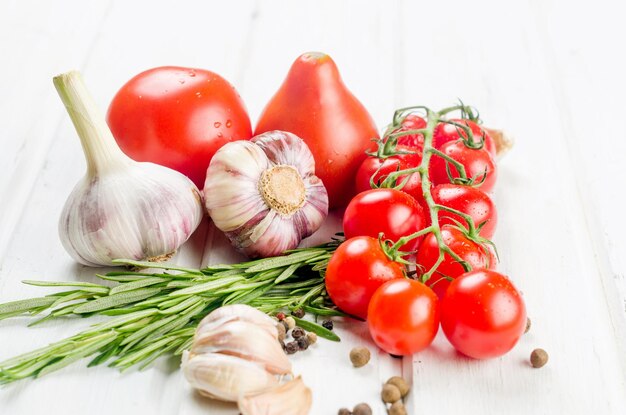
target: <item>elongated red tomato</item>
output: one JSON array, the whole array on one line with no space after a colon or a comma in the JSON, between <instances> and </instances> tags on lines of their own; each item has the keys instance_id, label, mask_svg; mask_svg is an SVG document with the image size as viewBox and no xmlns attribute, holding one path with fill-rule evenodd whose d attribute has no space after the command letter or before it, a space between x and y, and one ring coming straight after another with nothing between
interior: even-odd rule
<instances>
[{"instance_id":1,"label":"elongated red tomato","mask_svg":"<svg viewBox=\"0 0 626 415\"><path fill-rule=\"evenodd\" d=\"M467 138L467 133L459 127L452 124L444 123L439 123L435 128L433 135L433 144L435 148L440 149L445 143L457 141L461 138ZM496 154L496 147L493 139L488 132L476 123L470 120L464 119L452 119L449 121L468 126L472 133L474 143L479 143L484 136L484 148L488 151L491 156L495 158Z\"/></svg>"},{"instance_id":2,"label":"elongated red tomato","mask_svg":"<svg viewBox=\"0 0 626 415\"><path fill-rule=\"evenodd\" d=\"M513 348L523 333L525 328L527 319L525 305L520 293L509 279L503 275L493 271L483 269L465 273L453 281L441 303L441 326L450 343L460 352L468 356L478 359L494 358L503 355Z\"/></svg>"},{"instance_id":3,"label":"elongated red tomato","mask_svg":"<svg viewBox=\"0 0 626 415\"><path fill-rule=\"evenodd\" d=\"M360 193L352 199L345 211L343 221L343 228L346 238L351 238L355 236L369 236L376 239L382 231L384 238L397 242L401 237L410 235L426 227L427 220L423 209L415 199L406 193L393 189L379 188ZM407 251L415 250L422 238L416 238L406 243L401 249Z\"/></svg>"},{"instance_id":4,"label":"elongated red tomato","mask_svg":"<svg viewBox=\"0 0 626 415\"><path fill-rule=\"evenodd\" d=\"M361 236L348 239L339 246L332 256L328 264L325 277L326 290L334 303L343 311L361 318L366 319L369 302L375 291L384 283L391 280L404 277L404 266L389 259L382 249L378 240L367 236Z\"/></svg>"},{"instance_id":5,"label":"elongated red tomato","mask_svg":"<svg viewBox=\"0 0 626 415\"><path fill-rule=\"evenodd\" d=\"M368 325L370 333L375 343L382 349L389 353L396 355L409 355L421 351L431 344L439 328L439 320L438 299L434 292L419 281L407 279L395 279L384 284L375 292L370 302L368 310Z\"/></svg>"},{"instance_id":6,"label":"elongated red tomato","mask_svg":"<svg viewBox=\"0 0 626 415\"><path fill-rule=\"evenodd\" d=\"M496 257L490 247L482 245L468 239L466 235L458 229L450 225L444 225L441 229L442 238L444 243L473 269L487 268L492 269L496 267L497 263ZM435 291L439 298L443 297L450 283L445 277L454 279L466 272L462 265L446 253L443 260L439 265L436 271L426 283L430 287ZM417 252L416 261L423 272L427 272L436 262L439 256L439 248L435 237L433 233L426 235Z\"/></svg>"},{"instance_id":7,"label":"elongated red tomato","mask_svg":"<svg viewBox=\"0 0 626 415\"><path fill-rule=\"evenodd\" d=\"M186 175L201 189L204 185L207 168L215 152L227 142L251 138L252 134L250 121L242 100L231 84L218 75L207 70L168 66L151 69L141 73L130 80L117 92L109 107L107 121L112 132L121 149L129 156L138 161L148 161L174 169Z\"/></svg>"},{"instance_id":8,"label":"elongated red tomato","mask_svg":"<svg viewBox=\"0 0 626 415\"><path fill-rule=\"evenodd\" d=\"M497 223L497 213L495 205L489 196L484 192L477 188L468 186L448 184L442 184L433 188L431 193L435 203L457 210L470 216L473 220L476 226L483 224L479 234L484 238L491 239L495 231ZM439 210L439 221L440 225L449 224L454 224L454 219L465 225L466 221L459 215L443 210Z\"/></svg>"},{"instance_id":9,"label":"elongated red tomato","mask_svg":"<svg viewBox=\"0 0 626 415\"><path fill-rule=\"evenodd\" d=\"M468 148L462 141L446 142L439 150L464 166L467 178L477 177L477 183L483 180L481 184L476 186L488 193L492 191L495 185L497 176L496 164L485 148L477 149ZM446 161L437 155L433 155L430 165L429 171L432 182L436 185L450 183L446 168ZM451 163L449 167L452 177L457 178L461 176Z\"/></svg>"},{"instance_id":10,"label":"elongated red tomato","mask_svg":"<svg viewBox=\"0 0 626 415\"><path fill-rule=\"evenodd\" d=\"M374 147L371 139L378 138L378 132L374 122L365 108L347 88L341 78L335 62L327 54L310 52L302 55L294 62L284 82L262 112L255 131L256 135L271 130L281 130L291 132L302 138L309 147L316 162L316 174L323 182L328 192L330 208L345 207L355 193L354 179L357 170L366 156L365 151Z\"/></svg>"},{"instance_id":11,"label":"elongated red tomato","mask_svg":"<svg viewBox=\"0 0 626 415\"><path fill-rule=\"evenodd\" d=\"M413 154L400 154L384 158L380 158L373 156L366 158L360 166L356 176L356 187L358 193L371 190L371 185L370 180L372 177L376 184L380 184L387 178L389 174L398 171L418 167L422 157L420 152ZM396 185L403 183L404 185L400 190L412 196L424 207L425 203L422 190L422 182L419 173L414 173L409 176L404 175L399 177L396 181ZM405 146L397 146L396 151L416 152L417 150L413 148Z\"/></svg>"}]
</instances>

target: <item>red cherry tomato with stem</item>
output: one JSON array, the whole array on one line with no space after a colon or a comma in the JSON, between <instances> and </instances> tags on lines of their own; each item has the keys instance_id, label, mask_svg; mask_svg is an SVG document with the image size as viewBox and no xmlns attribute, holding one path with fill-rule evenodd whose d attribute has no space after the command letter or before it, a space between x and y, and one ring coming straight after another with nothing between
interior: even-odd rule
<instances>
[{"instance_id":1,"label":"red cherry tomato with stem","mask_svg":"<svg viewBox=\"0 0 626 415\"><path fill-rule=\"evenodd\" d=\"M525 330L527 320L525 304L520 293L507 277L494 271L481 269L469 272L462 275L452 282L440 304L441 316L441 326L450 343L460 352L475 359L484 359L497 357L506 353L514 347Z\"/></svg>"},{"instance_id":2,"label":"red cherry tomato with stem","mask_svg":"<svg viewBox=\"0 0 626 415\"><path fill-rule=\"evenodd\" d=\"M468 138L468 134L460 127L453 124L445 123L439 123L435 128L433 134L433 144L435 148L439 149L446 143ZM471 130L474 143L480 143L484 136L484 148L488 151L491 156L495 158L496 154L496 149L495 142L486 130L473 121L465 119L451 119L450 121L466 126Z\"/></svg>"},{"instance_id":3,"label":"red cherry tomato with stem","mask_svg":"<svg viewBox=\"0 0 626 415\"><path fill-rule=\"evenodd\" d=\"M375 343L386 352L396 355L410 355L426 348L431 344L437 333L439 326L439 318L438 299L435 293L428 287L419 281L408 279L396 279L383 284L374 294L371 299L368 310L368 325L370 333Z\"/></svg>"},{"instance_id":4,"label":"red cherry tomato with stem","mask_svg":"<svg viewBox=\"0 0 626 415\"><path fill-rule=\"evenodd\" d=\"M487 193L491 192L495 186L497 175L496 165L493 159L485 148L477 149L468 148L462 141L447 142L441 147L440 151L459 163L464 167L468 179L476 178L475 186ZM446 160L438 155L433 153L430 164L429 172L431 180L435 185L451 183L446 169ZM450 172L453 178L459 178L460 174L452 163L448 162Z\"/></svg>"},{"instance_id":5,"label":"red cherry tomato with stem","mask_svg":"<svg viewBox=\"0 0 626 415\"><path fill-rule=\"evenodd\" d=\"M425 119L416 114L408 114L401 123L400 127L392 131L392 134L400 133L415 130L423 129L426 127L427 123ZM410 134L397 136L397 144L422 150L424 145L424 139L423 134L417 133Z\"/></svg>"},{"instance_id":6,"label":"red cherry tomato with stem","mask_svg":"<svg viewBox=\"0 0 626 415\"><path fill-rule=\"evenodd\" d=\"M330 259L327 268L325 278L326 289L331 299L342 311L361 318L366 319L370 300L375 291L385 282L395 279L404 278L405 267L401 264L390 259L383 250L378 239L366 236L360 236L348 239L339 246Z\"/></svg>"}]
</instances>

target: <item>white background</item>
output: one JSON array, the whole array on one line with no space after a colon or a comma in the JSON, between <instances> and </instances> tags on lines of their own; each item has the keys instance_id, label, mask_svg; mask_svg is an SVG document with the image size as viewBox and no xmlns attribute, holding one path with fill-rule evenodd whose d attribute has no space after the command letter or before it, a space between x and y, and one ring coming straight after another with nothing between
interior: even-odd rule
<instances>
[{"instance_id":1,"label":"white background","mask_svg":"<svg viewBox=\"0 0 626 415\"><path fill-rule=\"evenodd\" d=\"M506 128L516 137L516 146L501 162L495 199L499 210L499 228L495 239L501 255L500 269L511 277L524 293L533 327L512 352L500 359L475 361L458 356L440 335L429 350L401 361L376 352L367 368L352 370L346 354L355 343L372 347L364 324L340 324L341 344L320 341L311 351L294 356L295 367L314 392L314 414L334 414L339 407L368 401L379 415L385 412L377 397L381 381L398 372L413 379L408 408L411 414L626 414L626 230L624 208L626 182L625 83L623 2L543 1L247 1L199 2L63 1L1 0L0 17L0 302L40 295L43 289L21 286L20 279L90 279L95 271L74 264L60 246L56 229L60 209L74 184L84 174L85 164L77 138L51 83L53 74L79 68L103 111L118 88L138 72L161 64L205 68L218 72L234 84L247 104L253 122L281 82L293 60L304 51L320 50L333 56L348 86L370 111L381 129L397 107L420 103L439 108L461 99L478 107L487 125ZM0 414L62 413L67 414L237 414L235 407L200 399L189 390L172 361L161 361L151 371L120 373L108 368L85 369L83 362L36 381L25 381L0 390ZM26 318L0 322L0 360L65 337L86 326L88 321L56 321L28 330ZM218 234L205 222L175 260L193 266L236 258ZM551 353L548 366L538 370L528 367L528 355L537 346Z\"/></svg>"}]
</instances>

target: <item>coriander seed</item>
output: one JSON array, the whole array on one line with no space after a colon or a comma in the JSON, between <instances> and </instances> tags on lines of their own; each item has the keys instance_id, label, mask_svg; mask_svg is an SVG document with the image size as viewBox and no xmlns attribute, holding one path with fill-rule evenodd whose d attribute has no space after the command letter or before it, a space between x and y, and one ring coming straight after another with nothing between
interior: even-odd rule
<instances>
[{"instance_id":1,"label":"coriander seed","mask_svg":"<svg viewBox=\"0 0 626 415\"><path fill-rule=\"evenodd\" d=\"M286 336L286 329L282 322L279 322L276 326L278 334L278 337L279 341L284 341Z\"/></svg>"},{"instance_id":2,"label":"coriander seed","mask_svg":"<svg viewBox=\"0 0 626 415\"><path fill-rule=\"evenodd\" d=\"M370 360L371 354L368 348L364 347L354 347L350 352L350 359L354 367L358 368L363 366L367 364Z\"/></svg>"},{"instance_id":3,"label":"coriander seed","mask_svg":"<svg viewBox=\"0 0 626 415\"><path fill-rule=\"evenodd\" d=\"M394 402L391 406L388 411L388 415L407 415L407 411L404 405L401 400Z\"/></svg>"},{"instance_id":4,"label":"coriander seed","mask_svg":"<svg viewBox=\"0 0 626 415\"><path fill-rule=\"evenodd\" d=\"M390 378L389 378L386 383L389 384L393 385L397 387L401 394L401 397L404 398L408 393L410 389L409 385L408 384L405 379L399 376L394 376Z\"/></svg>"},{"instance_id":5,"label":"coriander seed","mask_svg":"<svg viewBox=\"0 0 626 415\"><path fill-rule=\"evenodd\" d=\"M308 332L306 336L307 339L309 343L309 345L311 345L317 342L317 334L312 332Z\"/></svg>"},{"instance_id":6,"label":"coriander seed","mask_svg":"<svg viewBox=\"0 0 626 415\"><path fill-rule=\"evenodd\" d=\"M292 311L292 315L298 318L300 318L304 317L305 313L305 312L302 308L298 308L298 309Z\"/></svg>"},{"instance_id":7,"label":"coriander seed","mask_svg":"<svg viewBox=\"0 0 626 415\"><path fill-rule=\"evenodd\" d=\"M382 389L381 396L383 402L388 403L393 403L397 401L401 400L402 397L399 389L395 385L389 384L385 384Z\"/></svg>"},{"instance_id":8,"label":"coriander seed","mask_svg":"<svg viewBox=\"0 0 626 415\"><path fill-rule=\"evenodd\" d=\"M295 319L293 317L289 316L288 316L283 320L287 325L287 329L293 329L296 325Z\"/></svg>"},{"instance_id":9,"label":"coriander seed","mask_svg":"<svg viewBox=\"0 0 626 415\"><path fill-rule=\"evenodd\" d=\"M540 368L544 366L548 361L548 355L546 351L540 348L533 350L530 357L530 360L532 367L536 368Z\"/></svg>"},{"instance_id":10,"label":"coriander seed","mask_svg":"<svg viewBox=\"0 0 626 415\"><path fill-rule=\"evenodd\" d=\"M329 319L322 321L322 326L327 329L332 331L334 327L333 321Z\"/></svg>"},{"instance_id":11,"label":"coriander seed","mask_svg":"<svg viewBox=\"0 0 626 415\"><path fill-rule=\"evenodd\" d=\"M291 335L294 339L297 339L301 337L306 336L306 332L302 328L298 327L296 327L292 330Z\"/></svg>"},{"instance_id":12,"label":"coriander seed","mask_svg":"<svg viewBox=\"0 0 626 415\"><path fill-rule=\"evenodd\" d=\"M369 405L365 403L360 403L353 408L352 415L372 415L372 411Z\"/></svg>"}]
</instances>

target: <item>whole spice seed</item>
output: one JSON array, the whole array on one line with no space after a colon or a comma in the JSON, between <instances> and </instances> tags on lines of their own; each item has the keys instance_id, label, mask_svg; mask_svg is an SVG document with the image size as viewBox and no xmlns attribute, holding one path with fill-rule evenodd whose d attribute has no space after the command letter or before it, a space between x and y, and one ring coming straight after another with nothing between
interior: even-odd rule
<instances>
[{"instance_id":1,"label":"whole spice seed","mask_svg":"<svg viewBox=\"0 0 626 415\"><path fill-rule=\"evenodd\" d=\"M296 323L293 317L289 316L288 316L286 317L285 317L284 321L287 325L287 329L289 330L293 329L296 325Z\"/></svg>"},{"instance_id":2,"label":"whole spice seed","mask_svg":"<svg viewBox=\"0 0 626 415\"><path fill-rule=\"evenodd\" d=\"M289 326L287 322L283 319L283 320L279 322L283 327L286 333L289 330Z\"/></svg>"},{"instance_id":3,"label":"whole spice seed","mask_svg":"<svg viewBox=\"0 0 626 415\"><path fill-rule=\"evenodd\" d=\"M364 403L360 403L353 408L352 415L372 415L372 410L370 406L368 404Z\"/></svg>"},{"instance_id":4,"label":"whole spice seed","mask_svg":"<svg viewBox=\"0 0 626 415\"><path fill-rule=\"evenodd\" d=\"M329 319L322 321L322 326L327 329L329 330L333 330L334 326L333 321Z\"/></svg>"},{"instance_id":5,"label":"whole spice seed","mask_svg":"<svg viewBox=\"0 0 626 415\"><path fill-rule=\"evenodd\" d=\"M404 378L397 376L393 376L385 383L393 385L397 387L401 394L401 397L404 398L408 393L410 389L409 385L408 384Z\"/></svg>"},{"instance_id":6,"label":"whole spice seed","mask_svg":"<svg viewBox=\"0 0 626 415\"><path fill-rule=\"evenodd\" d=\"M285 326L281 323L283 322L279 322L276 326L278 333L278 338L280 341L284 341L286 337L286 331Z\"/></svg>"},{"instance_id":7,"label":"whole spice seed","mask_svg":"<svg viewBox=\"0 0 626 415\"><path fill-rule=\"evenodd\" d=\"M532 367L536 368L540 368L544 366L548 361L548 355L546 351L540 348L533 350L530 357L530 360Z\"/></svg>"},{"instance_id":8,"label":"whole spice seed","mask_svg":"<svg viewBox=\"0 0 626 415\"><path fill-rule=\"evenodd\" d=\"M299 350L299 346L297 342L295 341L291 341L293 342L286 343L285 346L285 350L287 354L293 354L297 352Z\"/></svg>"},{"instance_id":9,"label":"whole spice seed","mask_svg":"<svg viewBox=\"0 0 626 415\"><path fill-rule=\"evenodd\" d=\"M388 415L407 415L407 411L404 405L401 400L394 402L391 406L388 411Z\"/></svg>"},{"instance_id":10,"label":"whole spice seed","mask_svg":"<svg viewBox=\"0 0 626 415\"><path fill-rule=\"evenodd\" d=\"M300 318L304 317L305 313L305 312L302 308L298 308L292 312L292 315L298 318Z\"/></svg>"},{"instance_id":11,"label":"whole spice seed","mask_svg":"<svg viewBox=\"0 0 626 415\"><path fill-rule=\"evenodd\" d=\"M309 342L306 336L302 336L296 340L300 350L304 350L308 349L309 345Z\"/></svg>"},{"instance_id":12,"label":"whole spice seed","mask_svg":"<svg viewBox=\"0 0 626 415\"><path fill-rule=\"evenodd\" d=\"M338 415L352 415L352 413L349 409L345 408L340 408L338 412Z\"/></svg>"},{"instance_id":13,"label":"whole spice seed","mask_svg":"<svg viewBox=\"0 0 626 415\"><path fill-rule=\"evenodd\" d=\"M304 336L306 336L306 332L301 328L300 327L296 327L292 330L291 335L294 339L298 339Z\"/></svg>"},{"instance_id":14,"label":"whole spice seed","mask_svg":"<svg viewBox=\"0 0 626 415\"><path fill-rule=\"evenodd\" d=\"M354 367L359 368L367 364L371 358L371 354L368 348L364 347L356 347L351 350L350 355L350 359Z\"/></svg>"},{"instance_id":15,"label":"whole spice seed","mask_svg":"<svg viewBox=\"0 0 626 415\"><path fill-rule=\"evenodd\" d=\"M276 314L277 319L280 321L284 320L285 316L285 313L281 312L280 312Z\"/></svg>"},{"instance_id":16,"label":"whole spice seed","mask_svg":"<svg viewBox=\"0 0 626 415\"><path fill-rule=\"evenodd\" d=\"M530 318L527 318L526 326L525 329L524 334L529 332L529 331L531 327L531 322Z\"/></svg>"},{"instance_id":17,"label":"whole spice seed","mask_svg":"<svg viewBox=\"0 0 626 415\"><path fill-rule=\"evenodd\" d=\"M385 384L382 389L381 396L383 402L388 403L394 403L402 398L401 394L399 390L395 385L389 384Z\"/></svg>"},{"instance_id":18,"label":"whole spice seed","mask_svg":"<svg viewBox=\"0 0 626 415\"><path fill-rule=\"evenodd\" d=\"M314 344L317 342L317 338L318 338L317 334L312 332L308 332L306 336L307 339L310 345Z\"/></svg>"}]
</instances>

